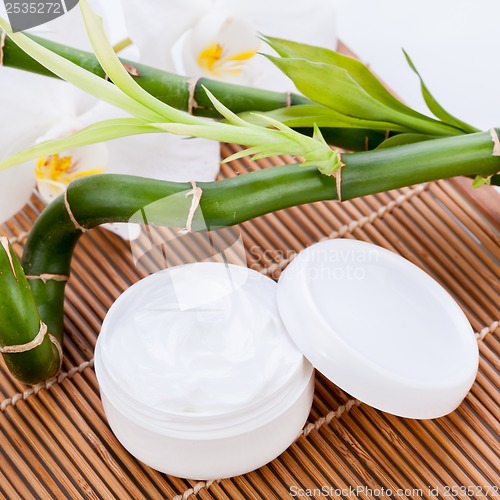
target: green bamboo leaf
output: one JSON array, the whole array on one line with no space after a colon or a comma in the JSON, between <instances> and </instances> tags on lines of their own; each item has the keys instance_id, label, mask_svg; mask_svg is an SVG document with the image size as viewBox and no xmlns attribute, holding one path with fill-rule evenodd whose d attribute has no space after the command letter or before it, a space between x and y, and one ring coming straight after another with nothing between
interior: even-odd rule
<instances>
[{"instance_id":1,"label":"green bamboo leaf","mask_svg":"<svg viewBox=\"0 0 500 500\"><path fill-rule=\"evenodd\" d=\"M295 131L286 125L275 119L271 117L264 114L256 113L252 113L258 118L259 118L265 122L278 130L279 130L290 135L291 137L297 134Z\"/></svg>"},{"instance_id":2,"label":"green bamboo leaf","mask_svg":"<svg viewBox=\"0 0 500 500\"><path fill-rule=\"evenodd\" d=\"M316 102L335 110L345 115L359 118L392 122L398 117L392 110L368 94L349 74L345 69L327 64L308 61L303 59L290 58L282 59L267 55L267 57L283 72L290 77L300 91L305 95Z\"/></svg>"},{"instance_id":3,"label":"green bamboo leaf","mask_svg":"<svg viewBox=\"0 0 500 500\"><path fill-rule=\"evenodd\" d=\"M316 124L314 124L313 129L313 139L323 142L325 144L327 144L319 128Z\"/></svg>"},{"instance_id":4,"label":"green bamboo leaf","mask_svg":"<svg viewBox=\"0 0 500 500\"><path fill-rule=\"evenodd\" d=\"M279 121L284 124L292 128L305 127L313 127L315 123L320 127L351 128L362 129L379 130L383 131L390 130L403 132L409 130L405 127L388 122L361 119L345 115L325 106L312 104L314 105L296 105L291 107L279 109L260 114ZM247 122L259 125L264 124L262 120L259 120L255 114L250 112L238 115Z\"/></svg>"},{"instance_id":5,"label":"green bamboo leaf","mask_svg":"<svg viewBox=\"0 0 500 500\"><path fill-rule=\"evenodd\" d=\"M313 62L323 63L346 70L356 83L375 99L389 107L401 113L420 118L429 118L408 107L391 94L372 72L361 62L353 58L328 49L272 37L266 37L262 38L283 58L287 58L304 59Z\"/></svg>"},{"instance_id":6,"label":"green bamboo leaf","mask_svg":"<svg viewBox=\"0 0 500 500\"><path fill-rule=\"evenodd\" d=\"M151 121L157 121L161 120L161 116L147 108L119 90L115 85L84 69L47 49L21 33L13 33L9 25L4 19L0 17L0 26L12 40L16 44L27 54L60 78L65 80L86 92L98 98L124 110L136 117Z\"/></svg>"},{"instance_id":7,"label":"green bamboo leaf","mask_svg":"<svg viewBox=\"0 0 500 500\"><path fill-rule=\"evenodd\" d=\"M232 125L246 127L251 126L251 124L242 119L242 118L234 113L217 99L207 87L202 86L210 101L216 110Z\"/></svg>"},{"instance_id":8,"label":"green bamboo leaf","mask_svg":"<svg viewBox=\"0 0 500 500\"><path fill-rule=\"evenodd\" d=\"M424 99L430 111L438 118L444 122L449 124L467 133L472 133L479 132L479 130L457 118L445 110L432 95L416 67L407 53L403 50L406 59L410 67L419 78L421 85L421 91Z\"/></svg>"},{"instance_id":9,"label":"green bamboo leaf","mask_svg":"<svg viewBox=\"0 0 500 500\"><path fill-rule=\"evenodd\" d=\"M253 158L257 159L256 157L262 150L262 148L255 146L235 153L227 157L220 162L223 164L228 163L232 161L240 159L247 156L252 156L253 154Z\"/></svg>"},{"instance_id":10,"label":"green bamboo leaf","mask_svg":"<svg viewBox=\"0 0 500 500\"><path fill-rule=\"evenodd\" d=\"M424 116L416 117L396 110L386 105L373 97L355 81L346 69L327 64L292 58L278 58L266 55L276 66L290 78L301 92L314 101L347 116L375 121L385 121L402 126L413 132L440 135L459 135L462 131L452 126Z\"/></svg>"},{"instance_id":11,"label":"green bamboo leaf","mask_svg":"<svg viewBox=\"0 0 500 500\"><path fill-rule=\"evenodd\" d=\"M151 125L159 129L176 135L198 137L223 142L252 146L270 144L275 140L270 130L263 129L251 129L223 123L208 122L202 125L195 125L176 123L156 123Z\"/></svg>"},{"instance_id":12,"label":"green bamboo leaf","mask_svg":"<svg viewBox=\"0 0 500 500\"><path fill-rule=\"evenodd\" d=\"M124 119L116 119L104 121L94 124L83 129L71 136L66 138L43 142L33 147L13 155L0 162L0 170L31 160L75 148L128 136L149 133L160 133L157 128L149 125L140 120L132 118L126 118Z\"/></svg>"},{"instance_id":13,"label":"green bamboo leaf","mask_svg":"<svg viewBox=\"0 0 500 500\"><path fill-rule=\"evenodd\" d=\"M490 185L491 183L491 177L493 176L486 177L477 175L474 179L472 184L472 188L474 189L478 189L478 188L483 186L484 185Z\"/></svg>"},{"instance_id":14,"label":"green bamboo leaf","mask_svg":"<svg viewBox=\"0 0 500 500\"><path fill-rule=\"evenodd\" d=\"M412 109L404 104L389 92L376 76L370 71L366 65L353 58L328 49L313 46L276 38L266 37L263 39L284 58L300 58L315 62L319 62L339 67L345 69L354 80L370 95L382 103L400 113L421 120L435 122L435 120ZM436 114L435 116L452 126L462 131L464 123L458 121L452 122Z\"/></svg>"},{"instance_id":15,"label":"green bamboo leaf","mask_svg":"<svg viewBox=\"0 0 500 500\"><path fill-rule=\"evenodd\" d=\"M396 135L387 139L379 145L376 149L384 149L406 145L431 140L438 138L437 136L432 136L423 134L407 133Z\"/></svg>"},{"instance_id":16,"label":"green bamboo leaf","mask_svg":"<svg viewBox=\"0 0 500 500\"><path fill-rule=\"evenodd\" d=\"M310 74L310 67L303 65L304 69L301 78L300 69L293 74L290 70L295 68L278 63L279 59L268 56L283 72L289 76L303 93L315 101L328 106L342 113L359 118L374 119L396 123L411 131L444 135L458 135L462 130L424 115L408 107L392 95L364 64L348 56L326 49L276 38L264 38L282 57L281 61L306 61L310 63L323 64L331 68L336 68L338 74L323 72L322 78L317 72L318 83L326 97L332 97L334 102L339 100L339 92L335 92L339 83L345 84L347 82L338 79L342 77L341 69L345 71L352 81L346 87L342 88L342 92L352 90L352 82L356 83L365 94L364 104L367 104L366 95L370 96L373 100L370 104L375 102L386 108L384 115L380 113L381 107L373 109L367 108L367 114L360 115L358 111L346 112L338 104L326 104L325 98L320 96L316 90L304 87L300 79L314 79ZM352 105L357 110L360 94L344 93L342 97L346 104ZM325 90L324 83L330 81L335 82L335 88L332 93L332 85Z\"/></svg>"}]
</instances>

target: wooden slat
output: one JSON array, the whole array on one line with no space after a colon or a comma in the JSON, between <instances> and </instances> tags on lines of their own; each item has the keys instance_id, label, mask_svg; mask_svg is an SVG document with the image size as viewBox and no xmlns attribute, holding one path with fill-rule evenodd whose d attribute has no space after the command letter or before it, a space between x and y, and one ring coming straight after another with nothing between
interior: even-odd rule
<instances>
[{"instance_id":1,"label":"wooden slat","mask_svg":"<svg viewBox=\"0 0 500 500\"><path fill-rule=\"evenodd\" d=\"M414 490L422 489L421 498L435 498L428 488L439 488L443 498L446 486L494 486L498 481L498 448L500 383L498 377L500 344L497 329L478 341L481 360L477 380L462 406L450 416L433 421L414 421L390 416L361 404L326 423L321 418L349 402L351 398L318 373L314 403L308 423L317 424L271 464L239 478L207 483L178 479L156 472L132 458L119 444L106 423L91 362L95 343L106 311L121 292L144 275L134 266L128 244L100 228L84 236L76 249L65 305L64 379L44 389L29 392L11 378L0 362L0 498L126 498L275 499L288 498L291 488L365 488L344 497L373 499L370 489L407 489L392 498L415 498ZM498 203L499 194L480 190L469 196L462 181L439 181L414 192L409 188L342 203L330 202L316 203L271 214L240 225L249 265L261 271L275 268L274 278L279 276L281 260L333 233L378 244L408 258L442 283L465 311L475 331L493 327L500 317L498 290L500 242L493 203ZM2 232L13 238L29 230L43 206L36 197L22 212L2 226ZM255 163L245 159L223 166L221 176L227 177L289 161L286 157ZM200 258L199 247L178 247L186 259ZM163 265L161 254L147 256L156 266ZM15 246L17 253L22 252L23 237ZM233 146L223 146L225 154L236 151Z\"/></svg>"}]
</instances>

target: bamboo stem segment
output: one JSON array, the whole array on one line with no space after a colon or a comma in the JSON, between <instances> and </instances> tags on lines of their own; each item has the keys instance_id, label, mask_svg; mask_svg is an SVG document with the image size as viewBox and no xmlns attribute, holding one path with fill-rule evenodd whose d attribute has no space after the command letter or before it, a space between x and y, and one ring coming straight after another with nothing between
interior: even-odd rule
<instances>
[{"instance_id":1,"label":"bamboo stem segment","mask_svg":"<svg viewBox=\"0 0 500 500\"><path fill-rule=\"evenodd\" d=\"M267 111L292 105L311 103L307 98L294 94L276 92L248 87L202 78L195 80L127 60L121 60L126 67L134 68L133 75L138 84L151 94L161 100L178 109L186 111L192 110L193 114L203 116L216 117L220 118L220 114L216 111L204 91L203 86L212 91L215 95L224 96L222 100L226 106L236 113L254 110ZM24 70L50 77L57 77L53 73L24 52L0 29L0 65ZM38 37L30 35L32 39L44 47L102 78L107 77L94 54L69 47Z\"/></svg>"},{"instance_id":2,"label":"bamboo stem segment","mask_svg":"<svg viewBox=\"0 0 500 500\"><path fill-rule=\"evenodd\" d=\"M25 383L34 384L41 380L55 376L59 370L62 353L58 340L49 333L46 324L42 321L34 298L23 270L12 247L6 237L0 237L0 289L6 291L0 295L0 351L10 371L16 378Z\"/></svg>"},{"instance_id":3,"label":"bamboo stem segment","mask_svg":"<svg viewBox=\"0 0 500 500\"><path fill-rule=\"evenodd\" d=\"M40 322L40 327L38 333L32 341L19 345L0 346L0 354L11 354L22 353L27 352L34 349L43 343L48 331L47 326L42 322Z\"/></svg>"}]
</instances>

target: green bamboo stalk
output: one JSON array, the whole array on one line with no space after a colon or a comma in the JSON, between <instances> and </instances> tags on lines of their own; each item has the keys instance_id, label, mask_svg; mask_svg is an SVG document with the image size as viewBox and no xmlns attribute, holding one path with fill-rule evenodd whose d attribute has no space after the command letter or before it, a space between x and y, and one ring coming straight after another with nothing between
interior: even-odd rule
<instances>
[{"instance_id":1,"label":"green bamboo stalk","mask_svg":"<svg viewBox=\"0 0 500 500\"><path fill-rule=\"evenodd\" d=\"M387 149L342 155L345 166L343 170L342 196L345 200L411 185L460 175L489 176L500 171L500 157L493 155L493 145L490 133L477 133L434 140ZM270 212L296 205L324 200L338 199L335 178L320 174L316 167L301 167L297 165L285 165L211 183L198 183L203 191L200 205L207 227L221 227L234 225ZM80 179L71 184L66 195L74 217L83 227L90 229L104 223L129 221L134 214L149 205L172 195L190 190L191 184L169 182L122 175L100 175ZM47 274L69 276L73 250L81 234L68 213L63 197L59 197L43 212L31 230L23 258L23 268L27 275L36 276ZM29 295L21 278L18 285L12 276L8 259L0 255L0 296L5 306L0 311L0 345L9 345L31 340L36 332L36 317L28 296L24 298L31 319L23 320L23 314L17 314L13 328L3 326L11 307L16 307L19 287L24 286L24 294ZM31 290L41 318L55 337L62 340L63 320L64 282L35 279L31 281ZM14 376L21 374L21 381L35 383L51 377L58 362L58 354L53 350L51 359L47 355L48 346L44 345L32 350L29 356L14 354L8 363ZM160 212L148 221L151 223L182 227L186 221L187 211L173 213ZM22 276L22 269L16 264L17 276Z\"/></svg>"},{"instance_id":2,"label":"green bamboo stalk","mask_svg":"<svg viewBox=\"0 0 500 500\"><path fill-rule=\"evenodd\" d=\"M205 87L220 99L223 104L236 113L258 110L264 112L282 108L288 105L311 104L311 100L299 95L276 92L217 81L200 77L192 90L192 79L124 59L122 60L138 84L153 96L179 110L190 111L190 93L194 92L192 96L196 105L192 108L193 115L215 118L222 118L214 107L203 88ZM373 149L386 138L386 133L367 129L356 130L343 128L325 128L322 133L328 142L352 151L361 151L366 149L367 144ZM53 73L24 52L8 36L4 38L4 44L0 49L0 60L4 66L27 71L49 77L57 78ZM34 41L92 73L102 78L106 77L105 73L94 54L30 35ZM303 129L302 132L312 134L312 130ZM3 32L0 28L0 37Z\"/></svg>"},{"instance_id":3,"label":"green bamboo stalk","mask_svg":"<svg viewBox=\"0 0 500 500\"><path fill-rule=\"evenodd\" d=\"M59 353L53 342L51 342L48 331L39 347L23 352L7 352L10 351L20 351L19 346L25 346L35 338L41 329L41 318L32 292L16 255L6 238L0 236L0 290L8 291L8 293L0 293L0 322L1 326L0 349L8 368L15 378L26 384L34 384L41 380L52 377L57 373L60 364ZM59 331L58 343L62 341L61 331Z\"/></svg>"},{"instance_id":4,"label":"green bamboo stalk","mask_svg":"<svg viewBox=\"0 0 500 500\"><path fill-rule=\"evenodd\" d=\"M202 78L197 81L193 97L198 106L193 108L193 113L202 116L221 118L218 112L214 109L202 87L203 85L218 95L224 96L224 104L237 113L258 109L262 111L268 111L286 106L290 98L287 94L248 87ZM133 75L138 83L148 92L161 100L178 109L188 111L190 95L190 79L179 75L123 59L122 61ZM89 52L79 50L38 37L30 35L31 39L55 53L64 57L90 72L102 78L106 77L105 73L94 54ZM54 74L24 52L7 36L3 48L3 66L20 69L55 78ZM293 93L291 97L291 105L310 103L308 99Z\"/></svg>"}]
</instances>

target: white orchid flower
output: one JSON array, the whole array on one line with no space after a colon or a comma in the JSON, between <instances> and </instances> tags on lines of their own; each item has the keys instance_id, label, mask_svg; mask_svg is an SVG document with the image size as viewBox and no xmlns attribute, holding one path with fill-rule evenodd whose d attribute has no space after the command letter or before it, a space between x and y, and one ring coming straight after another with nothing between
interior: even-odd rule
<instances>
[{"instance_id":1,"label":"white orchid flower","mask_svg":"<svg viewBox=\"0 0 500 500\"><path fill-rule=\"evenodd\" d=\"M294 90L292 82L263 57L257 56L259 51L273 53L270 49L260 42L259 33L281 38L293 39L299 42L335 49L337 44L334 6L332 0L312 0L308 2L294 0L122 0L128 23L128 31L133 42L140 48L143 62L156 66L160 62L168 70L193 77L204 77L281 91Z\"/></svg>"},{"instance_id":2,"label":"white orchid flower","mask_svg":"<svg viewBox=\"0 0 500 500\"><path fill-rule=\"evenodd\" d=\"M104 144L94 144L38 158L34 169L37 186L43 201L48 204L64 192L71 181L85 176L103 173L108 162L108 150ZM82 124L77 119L68 117L65 121L60 121L38 140L37 143L70 136L83 128Z\"/></svg>"},{"instance_id":3,"label":"white orchid flower","mask_svg":"<svg viewBox=\"0 0 500 500\"><path fill-rule=\"evenodd\" d=\"M195 148L179 148L178 139L159 133L147 136L121 139L104 144L98 144L81 147L38 158L12 168L0 171L0 223L17 213L27 202L36 184L43 200L48 203L65 191L70 182L82 176L105 172L133 174L153 178L183 182L192 180L201 181L213 180L218 171L219 151L218 145L210 142L210 150L202 152ZM2 123L0 127L0 160L16 152L48 140L65 138L94 123L107 119L125 116L113 107L94 98L64 82L0 66L0 108L2 112ZM79 9L75 9L64 16L34 30L37 35L86 50L91 49ZM134 238L140 233L137 227L118 225L106 226L126 238Z\"/></svg>"},{"instance_id":4,"label":"white orchid flower","mask_svg":"<svg viewBox=\"0 0 500 500\"><path fill-rule=\"evenodd\" d=\"M15 70L0 67L0 106L2 110L2 122L0 136L0 158L4 158L15 152L48 139L67 136L81 128L77 125L83 102L88 103L88 97L63 82L53 80L36 75L27 75ZM84 175L84 171L102 170L106 165L101 153L98 163L94 163L95 150L103 150L106 146L100 145L82 151L62 152L59 156L45 157L0 172L0 222L9 218L21 209L28 200L36 183L39 188L43 199L47 203L64 190L71 180Z\"/></svg>"},{"instance_id":5,"label":"white orchid flower","mask_svg":"<svg viewBox=\"0 0 500 500\"><path fill-rule=\"evenodd\" d=\"M202 16L192 29L185 32L172 48L172 54L177 72L194 77L207 77L242 84L255 84L262 77L256 56L261 44L252 25L245 20L231 16L224 12L219 11Z\"/></svg>"},{"instance_id":6,"label":"white orchid flower","mask_svg":"<svg viewBox=\"0 0 500 500\"><path fill-rule=\"evenodd\" d=\"M55 134L69 135L74 130L76 119L98 101L63 82L36 75L31 75L0 66L0 107L2 111L2 121L0 137L0 158L4 158L13 153L49 138L55 138ZM66 186L72 179L82 175L86 166L91 164L84 152L76 151L69 154L64 154L58 158L42 157L35 161L25 163L15 168L0 172L0 222L9 218L19 211L29 199L34 187L38 184L43 198L47 203ZM63 25L59 19L32 31L42 36L53 39L57 38L54 33ZM83 40L85 31L83 26L75 26L74 20L79 18L78 13L71 12L67 15L73 27L72 32L75 39ZM91 165L89 170L99 169L103 166ZM76 153L77 163L71 157ZM92 147L92 151L102 147ZM88 42L83 48L88 49Z\"/></svg>"}]
</instances>

